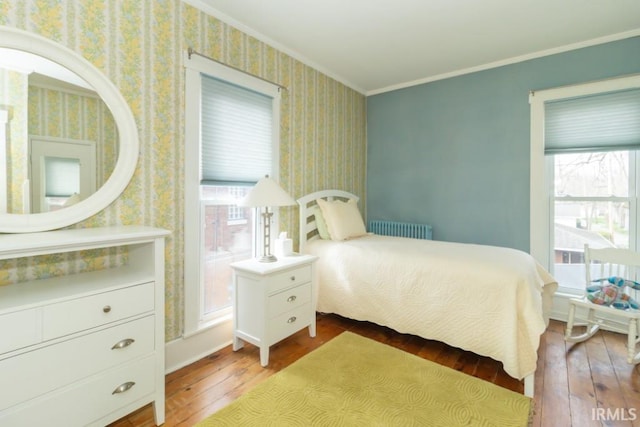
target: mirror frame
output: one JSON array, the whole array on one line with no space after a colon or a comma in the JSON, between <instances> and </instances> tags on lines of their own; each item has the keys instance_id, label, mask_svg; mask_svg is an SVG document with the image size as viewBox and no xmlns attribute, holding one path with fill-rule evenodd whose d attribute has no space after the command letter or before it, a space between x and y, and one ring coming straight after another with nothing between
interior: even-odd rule
<instances>
[{"instance_id":1,"label":"mirror frame","mask_svg":"<svg viewBox=\"0 0 640 427\"><path fill-rule=\"evenodd\" d=\"M0 26L0 43L2 47L17 49L36 54L58 63L75 73L92 86L110 110L116 124L119 139L118 158L114 169L104 185L93 194L77 204L52 212L23 214L0 213L0 233L17 233L46 231L69 226L95 215L117 199L124 190L135 172L138 160L139 141L136 123L129 105L115 85L96 67L76 52L56 42L39 35L10 27Z\"/></svg>"}]
</instances>

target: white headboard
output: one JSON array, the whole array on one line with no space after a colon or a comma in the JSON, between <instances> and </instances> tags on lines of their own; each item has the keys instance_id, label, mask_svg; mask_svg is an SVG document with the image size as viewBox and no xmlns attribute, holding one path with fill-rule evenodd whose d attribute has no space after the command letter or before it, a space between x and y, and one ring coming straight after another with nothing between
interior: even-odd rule
<instances>
[{"instance_id":1,"label":"white headboard","mask_svg":"<svg viewBox=\"0 0 640 427\"><path fill-rule=\"evenodd\" d=\"M351 193L340 190L324 190L312 193L299 198L297 201L300 207L299 228L299 252L304 254L304 249L307 241L312 240L320 238L319 237L315 220L313 207L317 206L317 199L323 199L331 201L336 199L345 200L353 199L357 202L359 197Z\"/></svg>"}]
</instances>

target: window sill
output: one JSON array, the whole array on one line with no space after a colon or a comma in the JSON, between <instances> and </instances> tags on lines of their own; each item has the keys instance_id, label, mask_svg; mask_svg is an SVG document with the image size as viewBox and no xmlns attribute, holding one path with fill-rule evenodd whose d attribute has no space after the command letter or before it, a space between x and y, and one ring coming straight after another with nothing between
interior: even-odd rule
<instances>
[{"instance_id":1,"label":"window sill","mask_svg":"<svg viewBox=\"0 0 640 427\"><path fill-rule=\"evenodd\" d=\"M200 322L195 330L185 331L182 337L183 339L191 337L199 334L211 329L218 327L231 321L232 319L232 314L230 311L229 313L222 315L208 321L204 322Z\"/></svg>"},{"instance_id":2,"label":"window sill","mask_svg":"<svg viewBox=\"0 0 640 427\"><path fill-rule=\"evenodd\" d=\"M559 286L556 292L555 291L555 295L560 296L567 298L570 298L582 296L584 293L584 289L579 289L560 286Z\"/></svg>"}]
</instances>

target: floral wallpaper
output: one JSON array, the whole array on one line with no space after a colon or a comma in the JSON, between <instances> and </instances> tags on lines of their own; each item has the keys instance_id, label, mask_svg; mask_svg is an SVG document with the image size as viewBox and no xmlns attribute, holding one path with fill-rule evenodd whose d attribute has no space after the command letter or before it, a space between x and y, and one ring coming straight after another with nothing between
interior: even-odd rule
<instances>
[{"instance_id":1,"label":"floral wallpaper","mask_svg":"<svg viewBox=\"0 0 640 427\"><path fill-rule=\"evenodd\" d=\"M30 135L46 136L68 140L80 140L93 142L96 146L96 183L97 189L106 181L113 170L117 161L118 139L116 125L112 115L105 103L98 96L42 85L30 84L28 99L28 127Z\"/></svg>"},{"instance_id":2,"label":"floral wallpaper","mask_svg":"<svg viewBox=\"0 0 640 427\"><path fill-rule=\"evenodd\" d=\"M28 177L27 161L28 151L27 147L28 133L28 79L24 73L0 68L0 109L7 111L9 121L13 124L7 128L8 132L7 137L8 143L4 142L2 146L6 151L8 162L6 166L6 177L7 183L6 206L7 212L24 212L22 193L22 184Z\"/></svg>"},{"instance_id":3,"label":"floral wallpaper","mask_svg":"<svg viewBox=\"0 0 640 427\"><path fill-rule=\"evenodd\" d=\"M319 189L338 188L353 192L365 200L366 104L363 95L264 43L179 0L0 0L0 25L15 27L48 37L76 51L95 65L118 87L130 106L137 123L140 140L140 154L137 169L129 185L117 201L100 213L78 225L83 227L122 224L142 224L169 229L173 232L166 242L166 339L171 340L181 336L183 320L183 267L184 71L182 59L188 47L216 59L286 86L281 102L280 145L280 183L295 198ZM11 261L0 266L0 283L10 283L21 277L31 277L38 274L64 274L114 262L99 255L96 262L93 254L78 253L44 261L37 259ZM297 239L298 209L291 207L281 210L281 228Z\"/></svg>"}]
</instances>

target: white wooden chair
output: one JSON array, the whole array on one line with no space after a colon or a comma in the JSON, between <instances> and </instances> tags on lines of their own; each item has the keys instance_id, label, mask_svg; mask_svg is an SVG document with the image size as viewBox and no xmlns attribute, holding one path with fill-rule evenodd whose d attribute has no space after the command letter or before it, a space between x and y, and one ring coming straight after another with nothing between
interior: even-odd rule
<instances>
[{"instance_id":1,"label":"white wooden chair","mask_svg":"<svg viewBox=\"0 0 640 427\"><path fill-rule=\"evenodd\" d=\"M617 248L594 249L585 245L584 251L586 274L585 294L580 298L569 299L569 312L565 336L565 340L569 342L582 342L594 335L602 325L617 325L619 330L621 325L628 332L627 359L628 363L635 364L640 363L640 352L636 352L636 345L640 340L637 335L640 330L640 310L634 309L623 310L605 305L600 305L590 301L587 297L587 287L610 284L605 282L592 282L592 280L605 279L611 277L619 277L636 282L640 281L640 254L630 250ZM586 332L579 335L572 335L576 314L577 307L582 308L581 312L586 312L586 326ZM640 296L640 291L626 285L622 290L637 301Z\"/></svg>"}]
</instances>

